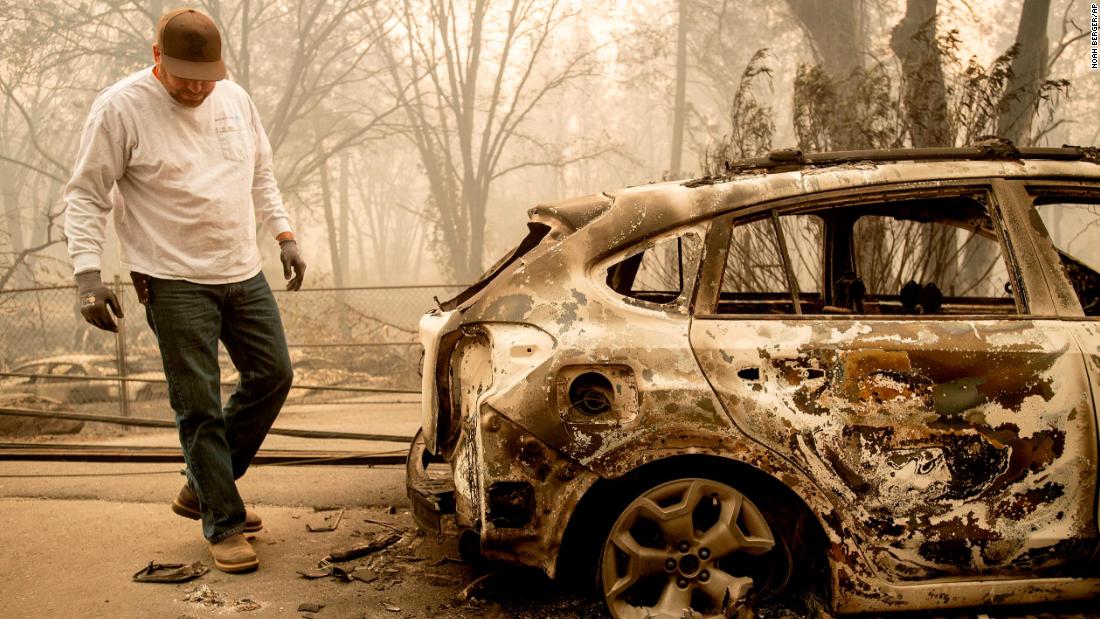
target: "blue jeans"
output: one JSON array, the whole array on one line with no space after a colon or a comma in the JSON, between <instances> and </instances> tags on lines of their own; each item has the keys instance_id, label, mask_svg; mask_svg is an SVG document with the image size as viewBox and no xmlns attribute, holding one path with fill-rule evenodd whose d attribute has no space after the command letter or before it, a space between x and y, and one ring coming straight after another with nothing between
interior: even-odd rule
<instances>
[{"instance_id":1,"label":"blue jeans","mask_svg":"<svg viewBox=\"0 0 1100 619\"><path fill-rule=\"evenodd\" d=\"M158 339L172 407L187 468L187 475L201 505L203 534L212 544L242 531L246 512L235 483L246 471L286 399L293 375L280 315L269 286L262 273L247 280L230 284L204 285L181 280L150 279L150 301L146 306L146 318ZM221 402L218 344L220 338L240 376L235 390L223 409Z\"/></svg>"}]
</instances>

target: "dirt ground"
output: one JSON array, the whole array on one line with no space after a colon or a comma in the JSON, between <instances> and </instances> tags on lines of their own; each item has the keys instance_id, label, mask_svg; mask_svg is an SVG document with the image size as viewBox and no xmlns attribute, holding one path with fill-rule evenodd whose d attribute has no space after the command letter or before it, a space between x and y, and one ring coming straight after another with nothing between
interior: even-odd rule
<instances>
[{"instance_id":1,"label":"dirt ground","mask_svg":"<svg viewBox=\"0 0 1100 619\"><path fill-rule=\"evenodd\" d=\"M189 564L197 560L211 566L197 523L177 517L162 503L135 503L95 500L2 498L0 506L3 515L4 577L0 583L0 595L7 617L165 617L179 619L242 617L497 619L584 619L606 617L600 602L561 589L536 571L461 562L454 538L417 534L406 508L365 508L257 506L265 521L265 529L253 538L262 566L254 574L226 575L213 569L197 579L183 584L135 583L130 577L149 562ZM1080 604L1073 607L1028 608L894 615L893 619L936 617L963 619L1081 618L1099 616ZM756 617L792 619L807 616L806 611L772 606L757 609ZM379 546L391 545L349 561L324 561L338 552ZM337 523L335 532L309 532L307 525L316 528Z\"/></svg>"},{"instance_id":2,"label":"dirt ground","mask_svg":"<svg viewBox=\"0 0 1100 619\"><path fill-rule=\"evenodd\" d=\"M261 562L260 570L246 575L227 575L213 569L197 579L182 584L136 583L130 578L148 562L189 564L196 561L212 566L196 523L176 517L163 505L64 500L0 499L0 509L7 524L3 536L5 573L0 592L8 617L281 617L435 617L439 618L508 617L601 617L596 603L564 594L538 573L477 567L460 561L453 538L426 537L417 533L406 510L354 508L318 511L308 508L257 506L265 521L265 530L255 535L253 543ZM333 553L388 543L392 545L352 561L323 561ZM339 514L337 531L311 533L306 528L331 524Z\"/></svg>"},{"instance_id":3,"label":"dirt ground","mask_svg":"<svg viewBox=\"0 0 1100 619\"><path fill-rule=\"evenodd\" d=\"M212 565L198 523L173 515L168 506L183 481L176 464L0 461L0 617L206 618L211 617L417 618L446 619L585 619L606 617L601 602L564 590L537 571L497 565L472 565L460 561L455 538L418 535L408 512L403 467L317 466L256 466L238 483L242 494L264 518L264 528L253 540L262 566L252 574L227 575L213 569L194 581L180 584L136 583L131 576L150 562ZM411 404L375 406L341 406L296 407L284 412L279 423L292 427L412 434L419 408ZM896 615L890 618L1000 619L1100 617L1094 603L1027 608L1007 608ZM171 431L131 431L123 433L84 432L79 441L118 445L173 445L177 439ZM286 437L269 437L269 447L327 449L393 449L393 445L334 440L320 442ZM765 619L794 619L809 616L805 609L773 605L756 608L756 616ZM349 561L323 562L337 552L393 543ZM309 532L326 524L337 524L333 532Z\"/></svg>"}]
</instances>

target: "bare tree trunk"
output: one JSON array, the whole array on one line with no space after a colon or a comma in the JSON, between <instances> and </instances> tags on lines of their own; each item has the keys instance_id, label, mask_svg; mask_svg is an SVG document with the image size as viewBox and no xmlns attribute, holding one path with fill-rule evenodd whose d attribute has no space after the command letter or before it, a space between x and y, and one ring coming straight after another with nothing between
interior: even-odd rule
<instances>
[{"instance_id":1,"label":"bare tree trunk","mask_svg":"<svg viewBox=\"0 0 1100 619\"><path fill-rule=\"evenodd\" d=\"M1030 146L1032 121L1037 114L1039 87L1046 78L1049 43L1046 32L1051 0L1025 0L1020 18L1016 40L1017 54L1012 63L1012 80L1009 91L1015 95L1008 100L999 118L997 135L1010 140L1017 145Z\"/></svg>"},{"instance_id":2,"label":"bare tree trunk","mask_svg":"<svg viewBox=\"0 0 1100 619\"><path fill-rule=\"evenodd\" d=\"M670 164L669 173L671 178L678 178L681 172L684 132L686 113L687 38L687 13L686 0L678 0L678 24L676 70L675 95L674 101Z\"/></svg>"},{"instance_id":3,"label":"bare tree trunk","mask_svg":"<svg viewBox=\"0 0 1100 619\"><path fill-rule=\"evenodd\" d=\"M322 194L322 205L325 219L334 283L336 290L336 308L338 332L344 341L348 341L350 337L344 287L344 277L342 269L341 249L338 245L338 241L328 166L328 159L324 159L319 169Z\"/></svg>"},{"instance_id":4,"label":"bare tree trunk","mask_svg":"<svg viewBox=\"0 0 1100 619\"><path fill-rule=\"evenodd\" d=\"M360 219L355 219L354 224L356 233L355 238L356 242L357 272L357 280L364 285L370 284L367 266L365 243L365 235L362 228Z\"/></svg>"},{"instance_id":5,"label":"bare tree trunk","mask_svg":"<svg viewBox=\"0 0 1100 619\"><path fill-rule=\"evenodd\" d=\"M23 172L5 162L0 167L0 195L3 201L5 228L7 233L6 241L13 256L21 254L25 248L22 220L19 201L20 189L26 182L22 180L27 175ZM0 136L4 137L0 144L0 154L17 160L27 158L29 153L26 147L20 148L18 152L13 152L9 149L15 146L15 141L7 123L8 115L12 106L10 99L4 111L3 123L0 127ZM0 237L0 248L3 248L4 237Z\"/></svg>"},{"instance_id":6,"label":"bare tree trunk","mask_svg":"<svg viewBox=\"0 0 1100 619\"><path fill-rule=\"evenodd\" d=\"M947 114L946 89L940 55L936 45L937 0L908 0L905 15L892 32L890 47L902 63L903 79L903 91L909 136L914 147L952 146L953 140ZM954 233L943 233L936 227L924 227L920 242L925 256L943 251L952 258L957 252L957 240ZM953 259L942 267L948 270L940 281L955 281L957 269Z\"/></svg>"},{"instance_id":7,"label":"bare tree trunk","mask_svg":"<svg viewBox=\"0 0 1100 619\"><path fill-rule=\"evenodd\" d=\"M787 0L788 4L810 38L816 55L826 72L835 80L842 79L864 66L865 45L863 27L864 5L863 0Z\"/></svg>"},{"instance_id":8,"label":"bare tree trunk","mask_svg":"<svg viewBox=\"0 0 1100 619\"><path fill-rule=\"evenodd\" d=\"M249 37L251 29L250 0L242 0L241 9L241 31L239 45L238 62L236 78L237 83L247 92L251 92L250 85L250 66L251 62L249 44Z\"/></svg>"},{"instance_id":9,"label":"bare tree trunk","mask_svg":"<svg viewBox=\"0 0 1100 619\"><path fill-rule=\"evenodd\" d=\"M340 289L344 284L341 266L339 240L333 203L327 158L322 164L319 170L322 193L322 204L326 227L327 235L334 286Z\"/></svg>"},{"instance_id":10,"label":"bare tree trunk","mask_svg":"<svg viewBox=\"0 0 1100 619\"><path fill-rule=\"evenodd\" d=\"M0 185L0 192L2 192L4 207L4 219L7 236L6 240L13 256L20 254L24 251L24 240L19 205L18 194L10 189L6 181ZM6 239L0 238L0 242ZM0 243L0 249L4 245Z\"/></svg>"},{"instance_id":11,"label":"bare tree trunk","mask_svg":"<svg viewBox=\"0 0 1100 619\"><path fill-rule=\"evenodd\" d=\"M48 183L44 200L39 203L37 189L33 194L33 203L42 213L56 212L54 203L60 199L63 185L50 179ZM47 242L50 232L50 227L56 224L48 217L36 217L33 225L30 245L37 246Z\"/></svg>"},{"instance_id":12,"label":"bare tree trunk","mask_svg":"<svg viewBox=\"0 0 1100 619\"><path fill-rule=\"evenodd\" d=\"M346 284L350 283L348 275L350 260L349 229L350 225L349 172L349 157L346 151L340 154L339 200L340 204L338 237L339 235L340 263L340 273Z\"/></svg>"},{"instance_id":13,"label":"bare tree trunk","mask_svg":"<svg viewBox=\"0 0 1100 619\"><path fill-rule=\"evenodd\" d=\"M475 190L467 198L464 205L469 209L468 215L470 224L469 231L469 247L466 266L463 272L458 274L461 283L472 283L482 272L482 262L484 247L484 229L486 219L485 215L488 199L486 192Z\"/></svg>"},{"instance_id":14,"label":"bare tree trunk","mask_svg":"<svg viewBox=\"0 0 1100 619\"><path fill-rule=\"evenodd\" d=\"M5 173L0 179L0 193L3 199L7 237L11 251L18 253L24 250L24 240L19 207L19 192L18 187L13 178Z\"/></svg>"},{"instance_id":15,"label":"bare tree trunk","mask_svg":"<svg viewBox=\"0 0 1100 619\"><path fill-rule=\"evenodd\" d=\"M409 264L405 272L408 279L413 280L418 279L420 274L422 261L424 253L425 237L423 226L419 226L414 230L415 237L415 241L412 247L411 255L413 258L411 264Z\"/></svg>"},{"instance_id":16,"label":"bare tree trunk","mask_svg":"<svg viewBox=\"0 0 1100 619\"><path fill-rule=\"evenodd\" d=\"M936 42L936 18L937 0L908 0L906 14L894 29L891 39L891 47L897 57L903 62L904 94L910 136L914 147L951 146L953 141L948 120L946 90L942 65Z\"/></svg>"},{"instance_id":17,"label":"bare tree trunk","mask_svg":"<svg viewBox=\"0 0 1100 619\"><path fill-rule=\"evenodd\" d=\"M858 71L863 70L866 51L864 27L864 0L786 0L788 4L808 35L816 56L826 74L837 89L844 88L846 82ZM829 140L833 149L843 150L868 148L856 110L841 105L834 111L837 115Z\"/></svg>"}]
</instances>

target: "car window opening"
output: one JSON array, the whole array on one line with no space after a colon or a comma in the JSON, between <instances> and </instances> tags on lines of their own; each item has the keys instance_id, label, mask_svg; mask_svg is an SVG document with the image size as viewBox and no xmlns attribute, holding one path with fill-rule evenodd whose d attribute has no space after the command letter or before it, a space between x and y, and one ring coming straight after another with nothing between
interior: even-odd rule
<instances>
[{"instance_id":1,"label":"car window opening","mask_svg":"<svg viewBox=\"0 0 1100 619\"><path fill-rule=\"evenodd\" d=\"M692 232L648 243L641 249L631 253L607 269L605 280L608 287L624 297L660 305L670 305L682 300L685 287L685 271L693 268L701 247L701 238Z\"/></svg>"},{"instance_id":2,"label":"car window opening","mask_svg":"<svg viewBox=\"0 0 1100 619\"><path fill-rule=\"evenodd\" d=\"M1035 207L1060 258L1062 269L1073 288L1086 316L1100 316L1100 246L1095 241L1100 230L1100 196L1093 198L1048 196L1040 195L1035 201Z\"/></svg>"},{"instance_id":3,"label":"car window opening","mask_svg":"<svg viewBox=\"0 0 1100 619\"><path fill-rule=\"evenodd\" d=\"M775 229L766 218L734 224L716 312L722 314L808 314L896 315L1015 314L1017 309L1009 272L985 205L973 196L952 196L866 204L802 213L784 214L777 217L785 251L781 251Z\"/></svg>"}]
</instances>

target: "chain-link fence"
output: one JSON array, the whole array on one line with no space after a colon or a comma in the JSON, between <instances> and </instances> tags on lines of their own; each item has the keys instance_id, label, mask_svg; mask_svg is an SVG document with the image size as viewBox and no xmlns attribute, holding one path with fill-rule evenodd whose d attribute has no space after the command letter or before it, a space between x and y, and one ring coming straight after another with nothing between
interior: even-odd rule
<instances>
[{"instance_id":1,"label":"chain-link fence","mask_svg":"<svg viewBox=\"0 0 1100 619\"><path fill-rule=\"evenodd\" d=\"M161 417L168 408L167 390L157 345L131 283L115 281L114 285L126 315L117 334L96 329L81 319L73 286L0 291L0 405L30 408L57 408L91 414ZM407 400L419 392L420 346L415 337L419 317L436 303L432 298L450 298L463 287L442 285L331 289L307 289L296 292L274 291L282 315L296 377L288 403L343 400L386 394L403 394ZM224 396L230 393L238 376L223 350L221 363Z\"/></svg>"}]
</instances>

